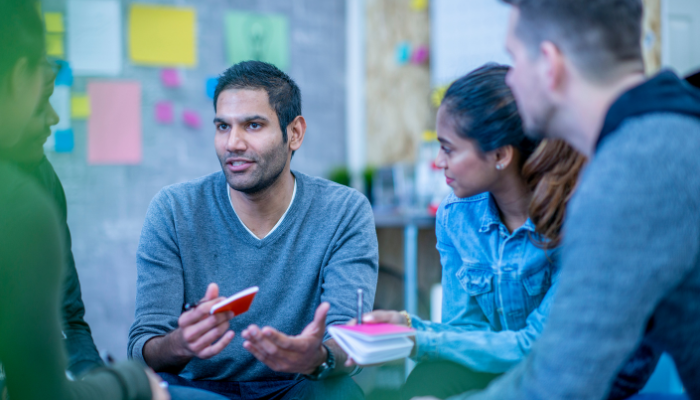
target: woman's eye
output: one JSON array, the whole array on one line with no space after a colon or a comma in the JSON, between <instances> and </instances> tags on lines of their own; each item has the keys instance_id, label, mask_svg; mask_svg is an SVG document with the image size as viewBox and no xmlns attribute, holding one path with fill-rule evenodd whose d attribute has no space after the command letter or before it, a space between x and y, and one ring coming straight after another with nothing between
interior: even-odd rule
<instances>
[{"instance_id":1,"label":"woman's eye","mask_svg":"<svg viewBox=\"0 0 700 400\"><path fill-rule=\"evenodd\" d=\"M443 146L441 146L442 151L446 154L448 154L452 151L451 150Z\"/></svg>"}]
</instances>

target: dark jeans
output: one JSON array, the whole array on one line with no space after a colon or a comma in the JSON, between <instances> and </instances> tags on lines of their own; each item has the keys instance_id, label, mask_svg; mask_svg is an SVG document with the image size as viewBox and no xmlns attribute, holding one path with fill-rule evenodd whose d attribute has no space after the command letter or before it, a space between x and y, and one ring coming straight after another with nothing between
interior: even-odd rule
<instances>
[{"instance_id":1,"label":"dark jeans","mask_svg":"<svg viewBox=\"0 0 700 400\"><path fill-rule=\"evenodd\" d=\"M452 362L446 361L420 362L410 374L406 382L401 389L400 399L407 400L417 396L432 396L443 399L471 390L477 390L486 388L491 381L501 375L477 372L468 368Z\"/></svg>"},{"instance_id":2,"label":"dark jeans","mask_svg":"<svg viewBox=\"0 0 700 400\"><path fill-rule=\"evenodd\" d=\"M189 387L175 386L170 386L168 390L171 396L171 400L228 400L224 397L214 393L202 390Z\"/></svg>"},{"instance_id":3,"label":"dark jeans","mask_svg":"<svg viewBox=\"0 0 700 400\"><path fill-rule=\"evenodd\" d=\"M195 388L215 393L232 400L296 400L300 399L357 400L364 400L364 393L351 378L346 376L316 381L312 381L305 379L273 381L257 381L247 382L188 380L177 375L165 373L158 374L173 387L180 386Z\"/></svg>"}]
</instances>

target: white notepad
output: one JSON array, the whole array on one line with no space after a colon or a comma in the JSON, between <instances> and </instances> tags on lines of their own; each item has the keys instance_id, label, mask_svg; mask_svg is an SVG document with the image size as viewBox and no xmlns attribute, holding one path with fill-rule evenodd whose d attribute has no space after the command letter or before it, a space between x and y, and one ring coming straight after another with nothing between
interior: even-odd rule
<instances>
[{"instance_id":1,"label":"white notepad","mask_svg":"<svg viewBox=\"0 0 700 400\"><path fill-rule=\"evenodd\" d=\"M415 330L402 326L390 324L365 324L352 326L332 326L328 328L330 334L340 346L357 364L364 365L376 364L403 358L409 356L414 344L409 337L415 335Z\"/></svg>"}]
</instances>

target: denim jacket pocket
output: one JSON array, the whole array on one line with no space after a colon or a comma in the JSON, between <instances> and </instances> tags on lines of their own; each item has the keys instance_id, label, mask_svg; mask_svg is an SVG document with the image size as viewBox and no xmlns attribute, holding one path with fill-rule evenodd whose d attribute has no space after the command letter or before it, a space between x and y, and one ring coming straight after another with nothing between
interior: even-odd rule
<instances>
[{"instance_id":1,"label":"denim jacket pocket","mask_svg":"<svg viewBox=\"0 0 700 400\"><path fill-rule=\"evenodd\" d=\"M549 264L542 268L542 269L528 276L523 279L523 284L527 293L531 296L537 296L542 295L547 292L551 285L551 268L549 268Z\"/></svg>"},{"instance_id":2,"label":"denim jacket pocket","mask_svg":"<svg viewBox=\"0 0 700 400\"><path fill-rule=\"evenodd\" d=\"M493 272L483 269L483 265L481 268L473 268L476 266L480 266L480 264L466 264L457 272L456 276L463 288L467 291L470 296L476 296L490 292L492 290Z\"/></svg>"},{"instance_id":3,"label":"denim jacket pocket","mask_svg":"<svg viewBox=\"0 0 700 400\"><path fill-rule=\"evenodd\" d=\"M473 299L486 317L491 321L495 319L494 310L495 310L494 303L493 273L489 264L465 263L462 267L456 274L458 280L467 293L469 297Z\"/></svg>"}]
</instances>

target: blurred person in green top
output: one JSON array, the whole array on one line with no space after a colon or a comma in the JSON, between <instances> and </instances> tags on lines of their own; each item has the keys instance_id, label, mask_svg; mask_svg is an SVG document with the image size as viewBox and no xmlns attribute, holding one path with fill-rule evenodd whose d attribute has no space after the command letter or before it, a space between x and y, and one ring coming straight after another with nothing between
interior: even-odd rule
<instances>
[{"instance_id":1,"label":"blurred person in green top","mask_svg":"<svg viewBox=\"0 0 700 400\"><path fill-rule=\"evenodd\" d=\"M37 183L9 161L6 153L0 155L0 305L0 361L3 365L0 376L4 381L0 396L7 398L10 394L13 400L36 399L170 399L168 391L160 387L158 378L138 364L126 363L114 367L97 370L78 382L70 382L66 377L66 363L60 328L59 308L64 259L64 241L56 206ZM38 13L33 2L20 0L1 0L0 5L0 149L10 149L21 144L25 133L39 107L44 79L44 34Z\"/></svg>"},{"instance_id":2,"label":"blurred person in green top","mask_svg":"<svg viewBox=\"0 0 700 400\"><path fill-rule=\"evenodd\" d=\"M31 177L42 187L54 202L58 212L60 228L64 236L63 249L65 258L64 269L62 311L62 328L65 346L68 357L68 371L74 376L80 376L93 369L104 365L95 346L89 326L84 320L85 308L82 300L80 284L71 247L71 237L67 221L67 207L64 189L53 167L44 154L44 144L51 133L51 127L59 122L59 118L49 102L49 97L53 94L56 75L54 64L45 63L40 68L43 72L44 82L37 106L17 143L9 148L0 148L0 157Z\"/></svg>"}]
</instances>

